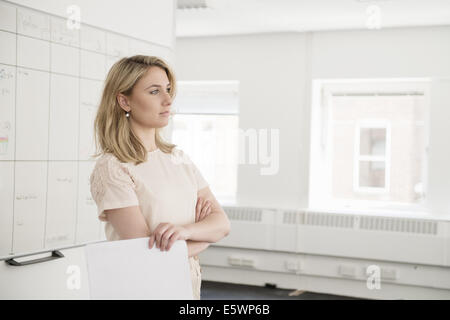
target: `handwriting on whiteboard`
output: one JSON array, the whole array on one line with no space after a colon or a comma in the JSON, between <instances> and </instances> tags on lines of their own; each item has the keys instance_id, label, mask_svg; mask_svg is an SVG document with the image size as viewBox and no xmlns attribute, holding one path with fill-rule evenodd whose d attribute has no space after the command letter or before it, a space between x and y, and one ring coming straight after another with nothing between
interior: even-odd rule
<instances>
[{"instance_id":1,"label":"handwriting on whiteboard","mask_svg":"<svg viewBox=\"0 0 450 320\"><path fill-rule=\"evenodd\" d=\"M36 199L38 198L37 194L31 193L27 193L29 194L20 194L16 195L16 200L29 200Z\"/></svg>"},{"instance_id":2,"label":"handwriting on whiteboard","mask_svg":"<svg viewBox=\"0 0 450 320\"><path fill-rule=\"evenodd\" d=\"M12 72L7 70L3 68L0 68L0 79L9 79L13 78L13 74Z\"/></svg>"},{"instance_id":3,"label":"handwriting on whiteboard","mask_svg":"<svg viewBox=\"0 0 450 320\"><path fill-rule=\"evenodd\" d=\"M19 9L18 14L18 33L19 33L39 38L49 40L50 36L50 28L49 17L42 14L24 9Z\"/></svg>"},{"instance_id":4,"label":"handwriting on whiteboard","mask_svg":"<svg viewBox=\"0 0 450 320\"><path fill-rule=\"evenodd\" d=\"M62 182L72 183L73 179L71 178L66 177L60 178L61 177L55 179L57 180L55 181Z\"/></svg>"},{"instance_id":5,"label":"handwriting on whiteboard","mask_svg":"<svg viewBox=\"0 0 450 320\"><path fill-rule=\"evenodd\" d=\"M51 20L52 26L52 41L72 46L78 46L79 44L79 37L78 30L71 30L67 28L65 20L61 19L57 19L55 18Z\"/></svg>"}]
</instances>

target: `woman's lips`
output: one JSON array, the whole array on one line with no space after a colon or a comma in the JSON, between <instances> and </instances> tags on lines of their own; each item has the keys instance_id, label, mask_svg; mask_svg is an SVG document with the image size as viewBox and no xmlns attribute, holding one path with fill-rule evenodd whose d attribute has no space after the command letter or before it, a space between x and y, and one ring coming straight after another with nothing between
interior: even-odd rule
<instances>
[{"instance_id":1,"label":"woman's lips","mask_svg":"<svg viewBox=\"0 0 450 320\"><path fill-rule=\"evenodd\" d=\"M167 112L159 113L164 116L168 116L170 114L169 111L165 111Z\"/></svg>"}]
</instances>

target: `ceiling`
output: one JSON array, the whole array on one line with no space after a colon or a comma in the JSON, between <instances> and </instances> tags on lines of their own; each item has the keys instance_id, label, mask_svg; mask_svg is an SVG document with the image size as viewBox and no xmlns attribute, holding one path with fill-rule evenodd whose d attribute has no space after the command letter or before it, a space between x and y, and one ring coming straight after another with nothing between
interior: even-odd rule
<instances>
[{"instance_id":1,"label":"ceiling","mask_svg":"<svg viewBox=\"0 0 450 320\"><path fill-rule=\"evenodd\" d=\"M176 37L186 37L228 35L279 32L298 32L324 30L361 29L369 28L378 29L398 27L450 25L450 0L208 0L196 0L210 4L211 8L189 9L176 9Z\"/></svg>"}]
</instances>

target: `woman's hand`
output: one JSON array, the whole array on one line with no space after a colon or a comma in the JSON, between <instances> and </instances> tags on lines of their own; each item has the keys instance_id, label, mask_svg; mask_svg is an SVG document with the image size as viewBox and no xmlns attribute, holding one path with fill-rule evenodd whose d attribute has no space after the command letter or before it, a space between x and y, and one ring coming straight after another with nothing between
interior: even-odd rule
<instances>
[{"instance_id":1,"label":"woman's hand","mask_svg":"<svg viewBox=\"0 0 450 320\"><path fill-rule=\"evenodd\" d=\"M211 202L208 200L204 200L204 199L200 197L197 199L196 210L196 215L195 222L198 222L202 220L211 213Z\"/></svg>"},{"instance_id":2,"label":"woman's hand","mask_svg":"<svg viewBox=\"0 0 450 320\"><path fill-rule=\"evenodd\" d=\"M168 223L160 223L154 231L150 236L149 243L150 250L153 246L153 244L162 251L168 251L176 240L188 240L189 236L188 230L184 227L175 225Z\"/></svg>"},{"instance_id":3,"label":"woman's hand","mask_svg":"<svg viewBox=\"0 0 450 320\"><path fill-rule=\"evenodd\" d=\"M153 246L153 244L162 251L169 251L175 241L180 240L188 240L189 237L187 229L182 226L178 226L168 223L162 223L158 225L158 226L150 236L149 243L150 250ZM211 202L200 197L197 200L196 209L196 213L195 222L198 222L202 220L211 213Z\"/></svg>"}]
</instances>

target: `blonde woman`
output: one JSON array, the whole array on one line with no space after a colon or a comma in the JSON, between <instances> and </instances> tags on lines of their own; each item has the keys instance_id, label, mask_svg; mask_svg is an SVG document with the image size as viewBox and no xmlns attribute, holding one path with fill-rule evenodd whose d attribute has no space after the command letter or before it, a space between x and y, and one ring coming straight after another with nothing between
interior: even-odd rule
<instances>
[{"instance_id":1,"label":"blonde woman","mask_svg":"<svg viewBox=\"0 0 450 320\"><path fill-rule=\"evenodd\" d=\"M172 104L176 91L176 81L173 71L165 61L158 57L139 55L121 59L113 65L108 73L94 125L97 152L94 156L98 158L90 178L92 195L98 207L98 218L106 222L105 227L106 238L110 241L145 237L149 237L149 248L155 246L162 251L169 250L176 240L186 240L187 244L194 299L200 299L201 269L197 255L212 243L216 242L228 235L230 228L230 222L197 167L183 151L172 144L165 142L160 135L160 130L168 124Z\"/></svg>"}]
</instances>

